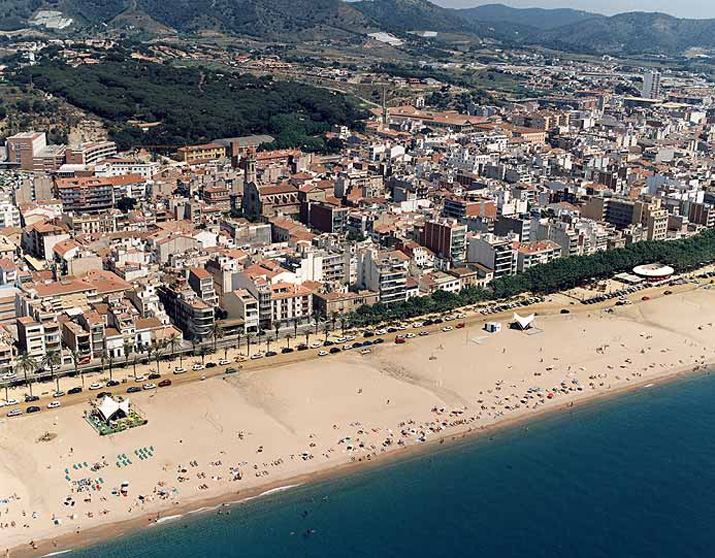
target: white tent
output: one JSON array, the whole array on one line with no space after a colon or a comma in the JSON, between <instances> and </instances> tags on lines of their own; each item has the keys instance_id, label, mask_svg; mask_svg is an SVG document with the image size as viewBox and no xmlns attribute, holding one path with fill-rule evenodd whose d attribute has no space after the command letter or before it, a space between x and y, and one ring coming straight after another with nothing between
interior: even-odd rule
<instances>
[{"instance_id":1,"label":"white tent","mask_svg":"<svg viewBox=\"0 0 715 558\"><path fill-rule=\"evenodd\" d=\"M107 422L114 419L129 416L129 400L125 399L121 401L116 400L110 396L105 396L97 407L97 411L102 419Z\"/></svg>"},{"instance_id":2,"label":"white tent","mask_svg":"<svg viewBox=\"0 0 715 558\"><path fill-rule=\"evenodd\" d=\"M513 318L514 320L513 324L520 329L523 330L529 329L532 325L535 318L535 314L532 314L526 317L523 317L514 312Z\"/></svg>"}]
</instances>

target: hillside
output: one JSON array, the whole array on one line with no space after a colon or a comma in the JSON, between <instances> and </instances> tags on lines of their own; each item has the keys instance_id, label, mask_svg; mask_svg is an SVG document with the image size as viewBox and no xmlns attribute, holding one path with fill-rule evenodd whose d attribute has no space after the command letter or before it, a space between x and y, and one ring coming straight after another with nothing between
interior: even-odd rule
<instances>
[{"instance_id":1,"label":"hillside","mask_svg":"<svg viewBox=\"0 0 715 558\"><path fill-rule=\"evenodd\" d=\"M362 0L349 4L379 25L384 30L405 32L414 30L448 32L469 32L473 30L473 26L467 21L459 16L455 10L443 8L427 0Z\"/></svg>"},{"instance_id":2,"label":"hillside","mask_svg":"<svg viewBox=\"0 0 715 558\"><path fill-rule=\"evenodd\" d=\"M301 147L307 150L325 151L328 147L321 136L334 124L359 126L365 114L354 98L304 84L273 80L269 77L255 78L249 75L218 73L189 68L179 68L129 59L118 61L108 59L96 64L73 67L51 58L43 58L36 65L23 68L8 78L15 84L33 83L36 88L54 95L106 122L112 138L123 148L133 145L176 146L206 142L218 137L268 133L275 136L277 147ZM161 122L146 133L132 125L132 121Z\"/></svg>"},{"instance_id":3,"label":"hillside","mask_svg":"<svg viewBox=\"0 0 715 558\"><path fill-rule=\"evenodd\" d=\"M632 12L608 17L593 18L540 33L532 37L533 42L558 49L602 53L679 53L692 47L715 47L715 20L703 20L681 19L659 13Z\"/></svg>"},{"instance_id":4,"label":"hillside","mask_svg":"<svg viewBox=\"0 0 715 558\"><path fill-rule=\"evenodd\" d=\"M544 31L580 22L595 17L605 17L585 11L570 9L515 8L500 4L486 4L480 6L456 10L457 14L468 21L495 24L509 24L529 29Z\"/></svg>"}]
</instances>

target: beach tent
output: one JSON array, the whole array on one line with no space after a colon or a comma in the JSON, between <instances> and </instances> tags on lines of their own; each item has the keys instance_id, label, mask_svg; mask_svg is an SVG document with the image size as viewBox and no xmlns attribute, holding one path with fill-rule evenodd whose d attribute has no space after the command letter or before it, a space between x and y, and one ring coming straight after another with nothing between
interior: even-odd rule
<instances>
[{"instance_id":1,"label":"beach tent","mask_svg":"<svg viewBox=\"0 0 715 558\"><path fill-rule=\"evenodd\" d=\"M517 329L524 330L529 329L532 325L535 318L535 314L532 314L526 317L523 317L516 313L514 313L513 318L514 319L513 324Z\"/></svg>"},{"instance_id":2,"label":"beach tent","mask_svg":"<svg viewBox=\"0 0 715 558\"><path fill-rule=\"evenodd\" d=\"M110 396L105 396L97 407L97 411L100 417L106 422L121 418L126 418L129 414L129 400L125 399L121 401L116 400Z\"/></svg>"}]
</instances>

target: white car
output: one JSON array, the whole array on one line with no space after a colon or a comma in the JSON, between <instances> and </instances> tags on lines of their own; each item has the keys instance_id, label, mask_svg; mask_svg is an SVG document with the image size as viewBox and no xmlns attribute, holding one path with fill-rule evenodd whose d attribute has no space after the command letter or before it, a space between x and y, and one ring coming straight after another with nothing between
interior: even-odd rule
<instances>
[{"instance_id":1,"label":"white car","mask_svg":"<svg viewBox=\"0 0 715 558\"><path fill-rule=\"evenodd\" d=\"M375 335L385 335L387 332L387 330L385 329L380 329L375 331Z\"/></svg>"},{"instance_id":2,"label":"white car","mask_svg":"<svg viewBox=\"0 0 715 558\"><path fill-rule=\"evenodd\" d=\"M134 378L134 381L138 383L142 382L145 380L145 376L143 375L139 375Z\"/></svg>"},{"instance_id":3,"label":"white car","mask_svg":"<svg viewBox=\"0 0 715 558\"><path fill-rule=\"evenodd\" d=\"M346 335L345 338L348 341L353 341L357 338L353 335Z\"/></svg>"},{"instance_id":4,"label":"white car","mask_svg":"<svg viewBox=\"0 0 715 558\"><path fill-rule=\"evenodd\" d=\"M423 322L415 322L412 327L414 328L418 328L423 326Z\"/></svg>"},{"instance_id":5,"label":"white car","mask_svg":"<svg viewBox=\"0 0 715 558\"><path fill-rule=\"evenodd\" d=\"M364 348L366 349L362 349L360 352L361 355L367 355L371 353L371 350L368 348Z\"/></svg>"},{"instance_id":6,"label":"white car","mask_svg":"<svg viewBox=\"0 0 715 558\"><path fill-rule=\"evenodd\" d=\"M414 338L416 335L414 333L410 332L410 333L405 334L405 338Z\"/></svg>"},{"instance_id":7,"label":"white car","mask_svg":"<svg viewBox=\"0 0 715 558\"><path fill-rule=\"evenodd\" d=\"M50 409L52 409L57 408L61 406L61 402L56 400L55 401L51 401L51 402L47 404L47 408Z\"/></svg>"},{"instance_id":8,"label":"white car","mask_svg":"<svg viewBox=\"0 0 715 558\"><path fill-rule=\"evenodd\" d=\"M310 345L310 347L313 349L320 348L323 344L320 342L315 342Z\"/></svg>"},{"instance_id":9,"label":"white car","mask_svg":"<svg viewBox=\"0 0 715 558\"><path fill-rule=\"evenodd\" d=\"M13 417L22 415L23 413L21 409L15 409L9 412L8 412L6 416L9 417Z\"/></svg>"},{"instance_id":10,"label":"white car","mask_svg":"<svg viewBox=\"0 0 715 558\"><path fill-rule=\"evenodd\" d=\"M90 385L88 389L91 390L98 390L103 388L103 385L99 383L94 383Z\"/></svg>"},{"instance_id":11,"label":"white car","mask_svg":"<svg viewBox=\"0 0 715 558\"><path fill-rule=\"evenodd\" d=\"M322 350L318 352L318 356L322 357L325 356L326 356L330 353L326 352L328 351Z\"/></svg>"},{"instance_id":12,"label":"white car","mask_svg":"<svg viewBox=\"0 0 715 558\"><path fill-rule=\"evenodd\" d=\"M264 357L264 354L262 353L257 353L251 356L252 361L253 360L260 359Z\"/></svg>"},{"instance_id":13,"label":"white car","mask_svg":"<svg viewBox=\"0 0 715 558\"><path fill-rule=\"evenodd\" d=\"M425 330L421 331L419 333L420 336L425 336L429 335L429 331Z\"/></svg>"},{"instance_id":14,"label":"white car","mask_svg":"<svg viewBox=\"0 0 715 558\"><path fill-rule=\"evenodd\" d=\"M67 394L63 391L57 391L52 394L53 398L57 398L65 396Z\"/></svg>"},{"instance_id":15,"label":"white car","mask_svg":"<svg viewBox=\"0 0 715 558\"><path fill-rule=\"evenodd\" d=\"M445 319L443 320L448 321L452 321L456 318L454 316L450 315L443 318Z\"/></svg>"},{"instance_id":16,"label":"white car","mask_svg":"<svg viewBox=\"0 0 715 558\"><path fill-rule=\"evenodd\" d=\"M186 373L186 369L182 367L175 367L173 373L173 374L178 375Z\"/></svg>"},{"instance_id":17,"label":"white car","mask_svg":"<svg viewBox=\"0 0 715 558\"><path fill-rule=\"evenodd\" d=\"M16 399L9 399L5 401L5 406L9 406L16 405L20 402Z\"/></svg>"},{"instance_id":18,"label":"white car","mask_svg":"<svg viewBox=\"0 0 715 558\"><path fill-rule=\"evenodd\" d=\"M146 383L148 384L144 384L142 387L143 390L152 390L157 388L157 385L153 383Z\"/></svg>"},{"instance_id":19,"label":"white car","mask_svg":"<svg viewBox=\"0 0 715 558\"><path fill-rule=\"evenodd\" d=\"M442 328L442 331L447 332L447 331L451 331L453 329L452 326L446 326Z\"/></svg>"},{"instance_id":20,"label":"white car","mask_svg":"<svg viewBox=\"0 0 715 558\"><path fill-rule=\"evenodd\" d=\"M218 362L218 364L222 366L230 364L231 361L224 359L220 359Z\"/></svg>"},{"instance_id":21,"label":"white car","mask_svg":"<svg viewBox=\"0 0 715 558\"><path fill-rule=\"evenodd\" d=\"M199 363L196 363L192 365L192 370L196 371L204 369L204 365Z\"/></svg>"}]
</instances>

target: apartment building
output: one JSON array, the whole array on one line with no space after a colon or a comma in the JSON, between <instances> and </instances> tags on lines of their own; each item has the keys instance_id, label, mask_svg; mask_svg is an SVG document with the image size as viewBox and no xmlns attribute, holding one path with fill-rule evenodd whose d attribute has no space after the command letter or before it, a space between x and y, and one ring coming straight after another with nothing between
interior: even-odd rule
<instances>
[{"instance_id":1,"label":"apartment building","mask_svg":"<svg viewBox=\"0 0 715 558\"><path fill-rule=\"evenodd\" d=\"M68 240L70 237L66 230L58 226L49 223L41 222L27 227L22 231L21 242L22 249L27 253L41 260L51 261L54 257L54 247L57 243Z\"/></svg>"},{"instance_id":2,"label":"apartment building","mask_svg":"<svg viewBox=\"0 0 715 558\"><path fill-rule=\"evenodd\" d=\"M348 291L344 292L314 293L313 297L314 309L325 317L329 317L335 314L347 314L354 311L358 308L365 305L372 305L379 302L379 293L366 290L362 290L357 292Z\"/></svg>"},{"instance_id":3,"label":"apartment building","mask_svg":"<svg viewBox=\"0 0 715 558\"><path fill-rule=\"evenodd\" d=\"M22 223L20 211L16 205L8 201L0 202L0 229L12 227L21 227Z\"/></svg>"},{"instance_id":4,"label":"apartment building","mask_svg":"<svg viewBox=\"0 0 715 558\"><path fill-rule=\"evenodd\" d=\"M379 251L375 248L368 248L358 252L357 256L358 270L357 282L361 288L379 293L379 301L388 304L394 302L407 300L406 287L409 270L409 258L401 251Z\"/></svg>"},{"instance_id":5,"label":"apartment building","mask_svg":"<svg viewBox=\"0 0 715 558\"><path fill-rule=\"evenodd\" d=\"M270 285L271 321L272 324L279 322L286 324L295 318L303 322L309 321L313 312L313 295L311 291L303 286L291 283L278 283Z\"/></svg>"},{"instance_id":6,"label":"apartment building","mask_svg":"<svg viewBox=\"0 0 715 558\"><path fill-rule=\"evenodd\" d=\"M65 145L48 145L46 133L30 131L16 134L7 138L6 143L8 162L16 165L23 170L45 173L57 171L65 162Z\"/></svg>"},{"instance_id":7,"label":"apartment building","mask_svg":"<svg viewBox=\"0 0 715 558\"><path fill-rule=\"evenodd\" d=\"M174 325L182 331L185 338L202 342L210 339L215 321L214 309L200 298L186 283L178 283L173 285L162 285L158 290L158 295Z\"/></svg>"},{"instance_id":8,"label":"apartment building","mask_svg":"<svg viewBox=\"0 0 715 558\"><path fill-rule=\"evenodd\" d=\"M246 334L254 334L258 332L260 328L260 320L258 300L246 289L239 289L225 294L223 306L231 319L239 319L243 321L243 332Z\"/></svg>"},{"instance_id":9,"label":"apartment building","mask_svg":"<svg viewBox=\"0 0 715 558\"><path fill-rule=\"evenodd\" d=\"M440 258L449 262L449 265L459 267L466 261L466 240L467 226L458 224L456 221L446 220L440 221L428 221L422 230L420 236L420 244L428 248Z\"/></svg>"},{"instance_id":10,"label":"apartment building","mask_svg":"<svg viewBox=\"0 0 715 558\"><path fill-rule=\"evenodd\" d=\"M63 212L90 213L96 213L110 210L114 205L114 184L109 178L91 177L76 177L74 178L56 178L55 183L55 194L62 202Z\"/></svg>"},{"instance_id":11,"label":"apartment building","mask_svg":"<svg viewBox=\"0 0 715 558\"><path fill-rule=\"evenodd\" d=\"M188 276L188 284L197 295L207 304L211 306L216 306L218 303L218 297L215 291L213 276L204 268L190 268Z\"/></svg>"},{"instance_id":12,"label":"apartment building","mask_svg":"<svg viewBox=\"0 0 715 558\"><path fill-rule=\"evenodd\" d=\"M522 273L533 266L547 263L562 256L562 249L560 245L553 241L549 240L539 240L541 241L525 242L520 244L517 250L517 272Z\"/></svg>"},{"instance_id":13,"label":"apartment building","mask_svg":"<svg viewBox=\"0 0 715 558\"><path fill-rule=\"evenodd\" d=\"M66 153L66 164L89 165L93 165L105 159L115 156L117 153L117 147L115 143L111 141L98 141L94 142L88 142L72 147L67 148Z\"/></svg>"},{"instance_id":14,"label":"apartment building","mask_svg":"<svg viewBox=\"0 0 715 558\"><path fill-rule=\"evenodd\" d=\"M499 237L490 233L485 233L468 237L468 261L482 266L493 273L495 279L505 276L514 275L517 269L517 251L515 247L515 241L511 238Z\"/></svg>"},{"instance_id":15,"label":"apartment building","mask_svg":"<svg viewBox=\"0 0 715 558\"><path fill-rule=\"evenodd\" d=\"M44 329L42 325L29 316L24 316L16 320L19 349L22 354L27 354L37 361L41 361L46 354Z\"/></svg>"}]
</instances>

